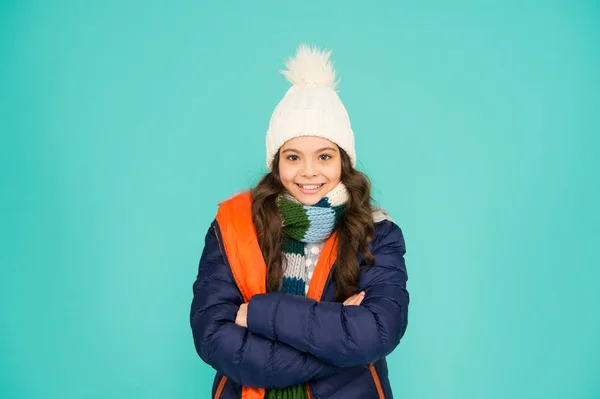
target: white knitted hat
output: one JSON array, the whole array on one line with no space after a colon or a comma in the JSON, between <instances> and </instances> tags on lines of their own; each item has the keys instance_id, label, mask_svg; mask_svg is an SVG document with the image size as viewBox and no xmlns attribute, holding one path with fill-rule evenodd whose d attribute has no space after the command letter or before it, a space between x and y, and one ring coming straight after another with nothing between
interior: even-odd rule
<instances>
[{"instance_id":1,"label":"white knitted hat","mask_svg":"<svg viewBox=\"0 0 600 399\"><path fill-rule=\"evenodd\" d=\"M346 110L336 92L336 73L330 60L331 51L324 51L317 48L312 48L305 44L301 44L297 49L296 55L287 59L285 65L288 70L280 72L293 84L275 109L271 117L266 137L266 157L267 167L271 169L271 164L280 147L290 139L301 136L316 136L328 139L347 152L352 162L352 166L356 166L356 156L354 140L354 136Z\"/></svg>"}]
</instances>

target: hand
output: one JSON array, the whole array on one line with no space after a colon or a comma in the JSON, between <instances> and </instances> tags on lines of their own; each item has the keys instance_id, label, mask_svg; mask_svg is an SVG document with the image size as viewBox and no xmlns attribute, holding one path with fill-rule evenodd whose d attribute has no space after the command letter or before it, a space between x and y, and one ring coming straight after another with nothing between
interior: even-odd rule
<instances>
[{"instance_id":1,"label":"hand","mask_svg":"<svg viewBox=\"0 0 600 399\"><path fill-rule=\"evenodd\" d=\"M240 307L237 313L235 323L240 326L243 327L247 328L247 321L248 303L243 303Z\"/></svg>"},{"instance_id":2,"label":"hand","mask_svg":"<svg viewBox=\"0 0 600 399\"><path fill-rule=\"evenodd\" d=\"M365 296L365 292L363 291L350 297L343 302L344 307L345 306L357 306L361 303Z\"/></svg>"}]
</instances>

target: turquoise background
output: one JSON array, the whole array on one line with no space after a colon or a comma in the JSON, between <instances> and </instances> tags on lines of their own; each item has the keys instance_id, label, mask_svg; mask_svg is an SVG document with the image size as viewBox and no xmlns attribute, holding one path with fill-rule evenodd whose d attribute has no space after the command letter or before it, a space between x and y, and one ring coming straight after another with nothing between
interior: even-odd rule
<instances>
[{"instance_id":1,"label":"turquoise background","mask_svg":"<svg viewBox=\"0 0 600 399\"><path fill-rule=\"evenodd\" d=\"M600 5L597 1L425 2L304 1L299 3L272 2L128 1L82 2L64 1L5 1L0 4L0 213L0 398L208 398L214 371L195 354L188 317L193 285L206 231L220 201L239 189L253 185L264 172L264 137L270 115L289 85L277 72L302 40L330 48L342 80L340 94L350 114L356 136L359 167L372 178L375 200L390 212L405 232L411 298L409 326L402 343L389 358L391 379L396 398L600 398L600 292L599 288L600 190Z\"/></svg>"}]
</instances>

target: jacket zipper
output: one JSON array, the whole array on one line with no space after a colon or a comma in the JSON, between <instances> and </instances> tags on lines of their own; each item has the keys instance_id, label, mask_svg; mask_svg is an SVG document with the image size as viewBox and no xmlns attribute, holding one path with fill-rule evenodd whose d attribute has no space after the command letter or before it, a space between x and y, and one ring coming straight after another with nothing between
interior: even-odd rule
<instances>
[{"instance_id":1,"label":"jacket zipper","mask_svg":"<svg viewBox=\"0 0 600 399\"><path fill-rule=\"evenodd\" d=\"M372 363L368 365L369 369L377 390L379 398L381 399L385 399L385 398L381 384L381 383L374 365L374 363Z\"/></svg>"},{"instance_id":2,"label":"jacket zipper","mask_svg":"<svg viewBox=\"0 0 600 399\"><path fill-rule=\"evenodd\" d=\"M222 377L219 384L215 394L214 399L219 399L221 395L224 388L225 383L227 382L227 378L226 376L222 376Z\"/></svg>"}]
</instances>

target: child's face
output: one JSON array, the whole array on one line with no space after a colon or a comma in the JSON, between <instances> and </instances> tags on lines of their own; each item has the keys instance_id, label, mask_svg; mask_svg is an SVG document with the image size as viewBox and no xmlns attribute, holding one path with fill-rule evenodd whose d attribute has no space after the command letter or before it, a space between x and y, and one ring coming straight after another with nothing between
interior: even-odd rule
<instances>
[{"instance_id":1,"label":"child's face","mask_svg":"<svg viewBox=\"0 0 600 399\"><path fill-rule=\"evenodd\" d=\"M338 146L330 141L320 137L306 136L304 137L297 137L286 142L279 150L279 169L280 179L286 189L299 201L305 205L314 205L330 191L338 185L341 180L341 155Z\"/></svg>"}]
</instances>

